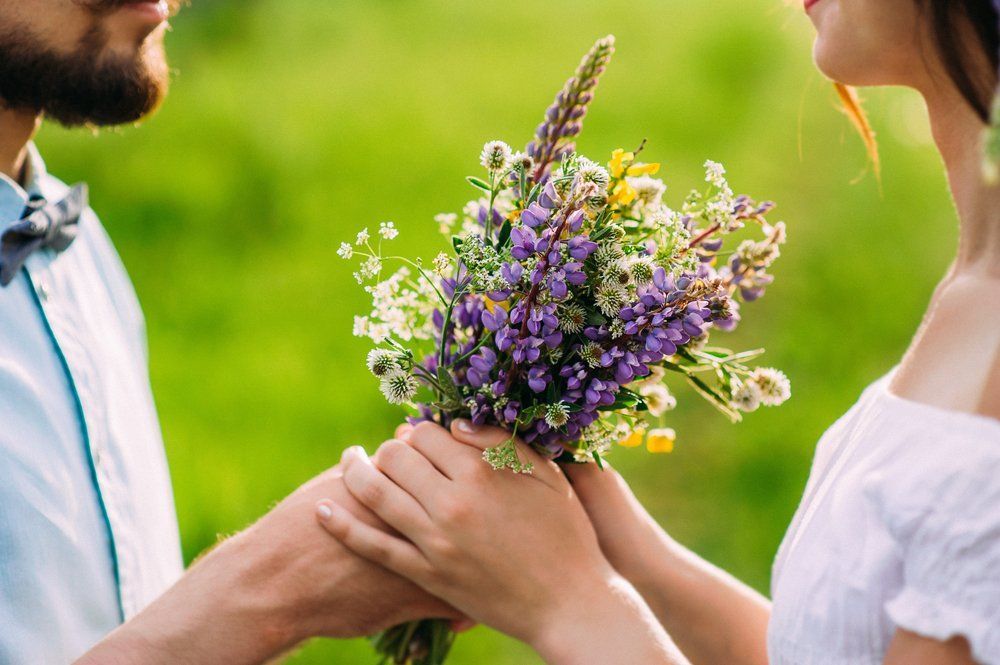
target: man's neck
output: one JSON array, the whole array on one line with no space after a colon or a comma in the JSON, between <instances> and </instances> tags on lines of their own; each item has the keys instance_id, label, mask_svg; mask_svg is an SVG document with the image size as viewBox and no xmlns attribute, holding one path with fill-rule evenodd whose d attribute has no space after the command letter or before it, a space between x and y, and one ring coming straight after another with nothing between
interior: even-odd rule
<instances>
[{"instance_id":1,"label":"man's neck","mask_svg":"<svg viewBox=\"0 0 1000 665\"><path fill-rule=\"evenodd\" d=\"M27 155L27 147L39 127L41 120L41 116L35 112L0 108L0 172L9 177L16 182L21 183L24 172Z\"/></svg>"}]
</instances>

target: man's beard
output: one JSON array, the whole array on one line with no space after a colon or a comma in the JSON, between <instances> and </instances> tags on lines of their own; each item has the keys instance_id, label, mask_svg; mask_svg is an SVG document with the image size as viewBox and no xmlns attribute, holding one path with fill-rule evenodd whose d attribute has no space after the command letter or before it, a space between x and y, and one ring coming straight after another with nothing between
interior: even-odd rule
<instances>
[{"instance_id":1,"label":"man's beard","mask_svg":"<svg viewBox=\"0 0 1000 665\"><path fill-rule=\"evenodd\" d=\"M97 23L84 37L72 52L63 54L39 46L43 41L20 26L0 26L0 106L13 109L26 109L41 113L65 126L93 125L108 126L134 122L153 112L166 94L169 77L164 57L161 31L151 34L134 55L129 57L105 53L106 36Z\"/></svg>"}]
</instances>

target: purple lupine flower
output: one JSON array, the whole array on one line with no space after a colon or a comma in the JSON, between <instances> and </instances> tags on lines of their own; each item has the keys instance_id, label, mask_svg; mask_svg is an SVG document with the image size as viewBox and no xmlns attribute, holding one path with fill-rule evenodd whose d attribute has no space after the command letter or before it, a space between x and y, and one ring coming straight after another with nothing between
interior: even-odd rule
<instances>
[{"instance_id":1,"label":"purple lupine flower","mask_svg":"<svg viewBox=\"0 0 1000 665\"><path fill-rule=\"evenodd\" d=\"M598 247L597 243L591 241L585 233L574 237L568 241L568 253L573 258L582 261L587 259Z\"/></svg>"},{"instance_id":2,"label":"purple lupine flower","mask_svg":"<svg viewBox=\"0 0 1000 665\"><path fill-rule=\"evenodd\" d=\"M529 388L536 393L541 393L545 391L551 379L548 368L544 366L537 365L530 368L528 372L527 381Z\"/></svg>"},{"instance_id":3,"label":"purple lupine flower","mask_svg":"<svg viewBox=\"0 0 1000 665\"><path fill-rule=\"evenodd\" d=\"M511 244L511 256L518 260L525 260L536 253L536 244L539 238L531 228L523 227L517 227L512 229L510 238Z\"/></svg>"},{"instance_id":4,"label":"purple lupine flower","mask_svg":"<svg viewBox=\"0 0 1000 665\"><path fill-rule=\"evenodd\" d=\"M505 325L508 319L507 311L502 307L494 307L493 313L484 307L480 315L482 324L488 330L495 332Z\"/></svg>"},{"instance_id":5,"label":"purple lupine flower","mask_svg":"<svg viewBox=\"0 0 1000 665\"><path fill-rule=\"evenodd\" d=\"M470 385L477 388L483 386L489 378L490 373L497 361L497 355L490 347L483 346L479 352L469 358L469 367L466 374L466 377Z\"/></svg>"},{"instance_id":6,"label":"purple lupine flower","mask_svg":"<svg viewBox=\"0 0 1000 665\"><path fill-rule=\"evenodd\" d=\"M545 224L548 218L548 211L537 203L532 203L521 213L521 222L526 226L532 228L536 228Z\"/></svg>"}]
</instances>

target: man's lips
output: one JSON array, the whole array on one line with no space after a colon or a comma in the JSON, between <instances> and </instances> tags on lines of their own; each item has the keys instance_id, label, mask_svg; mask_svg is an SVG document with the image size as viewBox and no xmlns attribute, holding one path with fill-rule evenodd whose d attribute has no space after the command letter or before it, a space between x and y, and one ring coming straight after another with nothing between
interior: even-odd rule
<instances>
[{"instance_id":1,"label":"man's lips","mask_svg":"<svg viewBox=\"0 0 1000 665\"><path fill-rule=\"evenodd\" d=\"M819 2L821 1L819 0L804 0L804 7L807 12L815 5Z\"/></svg>"}]
</instances>

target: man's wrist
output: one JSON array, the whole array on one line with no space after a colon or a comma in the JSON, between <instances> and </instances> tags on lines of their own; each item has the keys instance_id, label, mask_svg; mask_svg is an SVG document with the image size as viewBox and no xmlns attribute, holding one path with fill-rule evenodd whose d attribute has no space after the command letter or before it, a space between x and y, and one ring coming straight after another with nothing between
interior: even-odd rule
<instances>
[{"instance_id":1,"label":"man's wrist","mask_svg":"<svg viewBox=\"0 0 1000 665\"><path fill-rule=\"evenodd\" d=\"M255 549L255 544L242 533L224 542L190 568L178 582L138 615L117 629L78 661L78 665L101 665L138 662L154 665L182 662L194 664L226 662L238 665L264 662L291 648L305 637L298 634L286 604L269 589L266 577L267 566L260 566L262 553Z\"/></svg>"}]
</instances>

